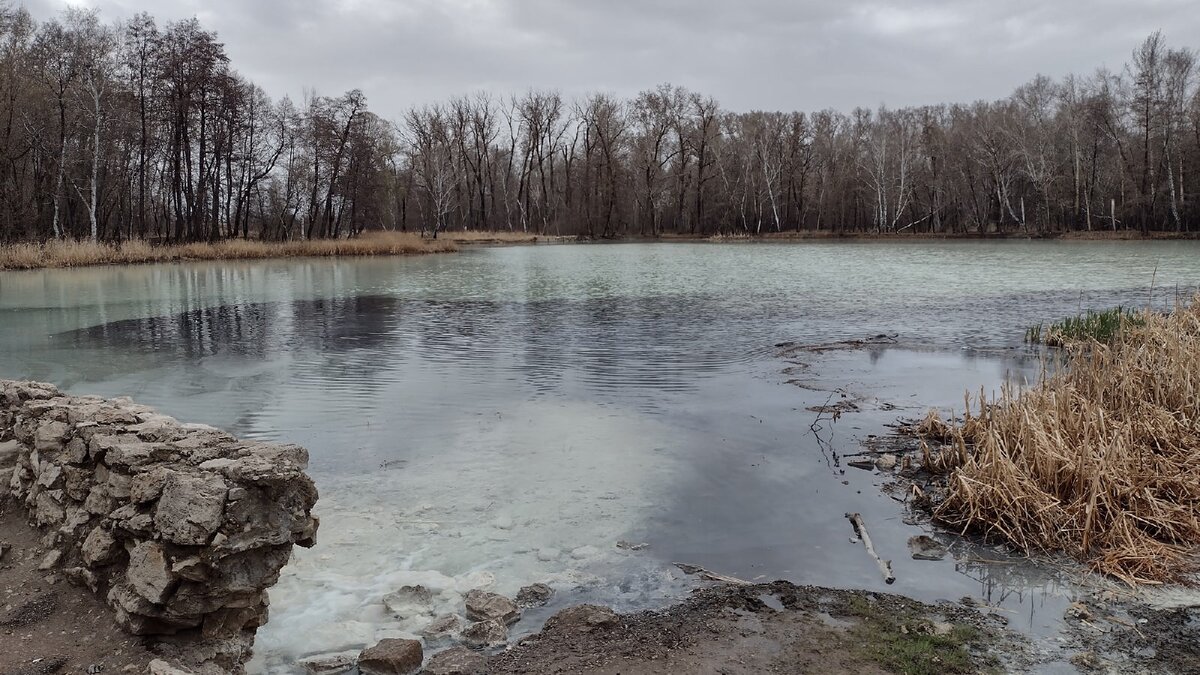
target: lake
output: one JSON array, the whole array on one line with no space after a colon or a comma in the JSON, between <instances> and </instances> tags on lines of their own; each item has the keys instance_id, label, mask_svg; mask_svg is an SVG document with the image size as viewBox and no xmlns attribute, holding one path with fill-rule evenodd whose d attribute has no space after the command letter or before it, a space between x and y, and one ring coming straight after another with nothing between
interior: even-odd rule
<instances>
[{"instance_id":1,"label":"lake","mask_svg":"<svg viewBox=\"0 0 1200 675\"><path fill-rule=\"evenodd\" d=\"M552 606L532 613L514 630L527 633L557 607L587 600L628 610L665 605L695 584L670 563L685 562L742 578L889 590L928 600L973 596L1016 611L1014 626L1036 633L1054 625L1070 592L1051 571L979 564L971 545L956 545L954 561L920 562L907 559L906 538L924 530L906 522L903 507L878 488L884 477L833 462L832 453L852 453L898 418L919 416L932 406L961 408L964 390L1031 380L1040 372L1039 354L1021 345L1026 325L1092 308L1168 303L1200 284L1200 243L1190 242L908 242L737 244L608 244L485 248L429 257L262 261L0 272L0 377L43 379L80 394L127 395L183 420L210 423L245 437L298 443L310 449L322 523L317 548L297 551L272 595L271 622L259 632L255 671L288 673L295 658L415 633L430 617L388 615L381 598L405 584L422 583L435 592L437 611L453 611L465 591L482 585L507 594L536 581L558 590ZM886 588L843 516L848 510L864 513L881 554L894 559L897 583ZM783 358L777 344L825 342L894 334L896 344ZM808 409L845 398L859 409L835 422Z\"/></svg>"}]
</instances>

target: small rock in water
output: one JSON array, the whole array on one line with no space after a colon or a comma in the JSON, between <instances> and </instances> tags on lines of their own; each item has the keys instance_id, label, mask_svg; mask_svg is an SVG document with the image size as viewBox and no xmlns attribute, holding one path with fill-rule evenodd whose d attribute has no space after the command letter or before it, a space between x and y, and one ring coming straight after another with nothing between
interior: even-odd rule
<instances>
[{"instance_id":1,"label":"small rock in water","mask_svg":"<svg viewBox=\"0 0 1200 675\"><path fill-rule=\"evenodd\" d=\"M469 592L465 598L465 605L467 618L473 621L495 620L504 625L511 625L520 619L521 612L513 601L501 595L476 589Z\"/></svg>"},{"instance_id":2,"label":"small rock in water","mask_svg":"<svg viewBox=\"0 0 1200 675\"><path fill-rule=\"evenodd\" d=\"M898 462L897 457L893 454L885 454L877 457L875 464L880 471L891 471L897 466Z\"/></svg>"},{"instance_id":3,"label":"small rock in water","mask_svg":"<svg viewBox=\"0 0 1200 675\"><path fill-rule=\"evenodd\" d=\"M428 675L479 675L485 672L487 659L483 655L464 647L456 647L435 654L429 661L422 672Z\"/></svg>"},{"instance_id":4,"label":"small rock in water","mask_svg":"<svg viewBox=\"0 0 1200 675\"><path fill-rule=\"evenodd\" d=\"M398 616L403 617L414 613L427 613L432 600L432 593L425 587L421 585L411 586L407 585L383 597L383 602L389 611Z\"/></svg>"},{"instance_id":5,"label":"small rock in water","mask_svg":"<svg viewBox=\"0 0 1200 675\"><path fill-rule=\"evenodd\" d=\"M349 672L356 666L358 651L346 651L345 652L331 653L311 656L300 660L297 664L302 667L308 675L341 675Z\"/></svg>"},{"instance_id":6,"label":"small rock in water","mask_svg":"<svg viewBox=\"0 0 1200 675\"><path fill-rule=\"evenodd\" d=\"M918 560L928 560L930 561L943 559L947 553L946 547L936 540L929 536L925 535L918 535L908 539L908 546L913 559Z\"/></svg>"},{"instance_id":7,"label":"small rock in water","mask_svg":"<svg viewBox=\"0 0 1200 675\"><path fill-rule=\"evenodd\" d=\"M516 603L521 607L532 607L543 606L551 599L554 594L554 589L547 585L542 583L537 583L521 588L518 592L516 598Z\"/></svg>"},{"instance_id":8,"label":"small rock in water","mask_svg":"<svg viewBox=\"0 0 1200 675\"><path fill-rule=\"evenodd\" d=\"M508 639L508 630L501 622L493 620L484 620L470 624L461 632L460 637L464 644L476 648L486 648L504 645Z\"/></svg>"},{"instance_id":9,"label":"small rock in water","mask_svg":"<svg viewBox=\"0 0 1200 675\"><path fill-rule=\"evenodd\" d=\"M849 460L846 465L854 468L871 471L875 469L875 462L871 460Z\"/></svg>"},{"instance_id":10,"label":"small rock in water","mask_svg":"<svg viewBox=\"0 0 1200 675\"><path fill-rule=\"evenodd\" d=\"M454 637L463 627L463 621L458 615L453 614L441 616L435 619L419 633L429 642L432 643L446 640Z\"/></svg>"},{"instance_id":11,"label":"small rock in water","mask_svg":"<svg viewBox=\"0 0 1200 675\"><path fill-rule=\"evenodd\" d=\"M390 638L381 641L374 646L363 651L359 654L357 663L359 671L368 675L408 675L420 670L423 659L423 651L420 641Z\"/></svg>"},{"instance_id":12,"label":"small rock in water","mask_svg":"<svg viewBox=\"0 0 1200 675\"><path fill-rule=\"evenodd\" d=\"M635 551L643 550L649 547L649 543L635 543L623 540L617 541L616 547L621 549Z\"/></svg>"}]
</instances>

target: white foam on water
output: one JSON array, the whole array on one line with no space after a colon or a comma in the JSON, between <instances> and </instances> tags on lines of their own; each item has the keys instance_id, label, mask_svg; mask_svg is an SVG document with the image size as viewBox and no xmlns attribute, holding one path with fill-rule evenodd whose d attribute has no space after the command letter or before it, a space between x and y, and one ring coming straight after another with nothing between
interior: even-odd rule
<instances>
[{"instance_id":1,"label":"white foam on water","mask_svg":"<svg viewBox=\"0 0 1200 675\"><path fill-rule=\"evenodd\" d=\"M259 633L250 672L289 673L302 656L364 648L385 637L414 637L434 616L463 612L462 595L480 587L513 596L520 587L536 582L548 583L562 593L581 588L622 608L636 608L668 594L677 577L646 555L616 548L615 544L655 505L655 496L682 466L662 449L669 440L678 445L680 431L646 416L590 404L520 402L483 422L462 420L443 447L412 457L402 466L354 476L318 477L320 529L316 548L296 549L278 584L271 591L271 620ZM423 585L435 595L429 611L401 617L390 614L382 598L405 585Z\"/></svg>"}]
</instances>

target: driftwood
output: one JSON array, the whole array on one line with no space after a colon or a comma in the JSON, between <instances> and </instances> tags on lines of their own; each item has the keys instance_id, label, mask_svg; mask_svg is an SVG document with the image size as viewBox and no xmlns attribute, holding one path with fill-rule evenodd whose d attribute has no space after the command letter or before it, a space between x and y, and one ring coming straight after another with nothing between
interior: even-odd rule
<instances>
[{"instance_id":1,"label":"driftwood","mask_svg":"<svg viewBox=\"0 0 1200 675\"><path fill-rule=\"evenodd\" d=\"M686 574L696 576L703 580L740 585L751 585L751 582L734 577L713 572L701 567L685 563L675 562L674 565Z\"/></svg>"},{"instance_id":2,"label":"driftwood","mask_svg":"<svg viewBox=\"0 0 1200 675\"><path fill-rule=\"evenodd\" d=\"M875 561L879 569L886 584L891 584L895 582L895 577L892 571L890 561L883 560L875 551L864 521L859 513L846 513L845 516L850 520L857 535L862 541L865 548Z\"/></svg>"}]
</instances>

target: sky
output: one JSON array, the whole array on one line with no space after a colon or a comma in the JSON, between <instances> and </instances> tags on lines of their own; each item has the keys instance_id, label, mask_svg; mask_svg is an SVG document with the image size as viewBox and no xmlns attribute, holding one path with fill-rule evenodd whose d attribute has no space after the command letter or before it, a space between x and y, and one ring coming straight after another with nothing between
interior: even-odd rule
<instances>
[{"instance_id":1,"label":"sky","mask_svg":"<svg viewBox=\"0 0 1200 675\"><path fill-rule=\"evenodd\" d=\"M508 95L533 88L558 89L568 96L601 91L628 97L665 81L711 95L729 110L850 110L857 106L902 106L1002 98L1039 73L1057 78L1069 73L1089 74L1102 65L1119 71L1136 45L1153 31L1162 30L1170 46L1200 47L1200 14L1193 0L619 0L114 0L23 0L34 17L43 21L70 5L99 8L105 20L123 19L147 10L161 23L195 16L224 42L235 68L273 96L300 99L306 88L328 96L362 88L374 112L397 119L407 108L481 90Z\"/></svg>"}]
</instances>

